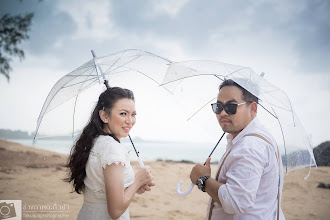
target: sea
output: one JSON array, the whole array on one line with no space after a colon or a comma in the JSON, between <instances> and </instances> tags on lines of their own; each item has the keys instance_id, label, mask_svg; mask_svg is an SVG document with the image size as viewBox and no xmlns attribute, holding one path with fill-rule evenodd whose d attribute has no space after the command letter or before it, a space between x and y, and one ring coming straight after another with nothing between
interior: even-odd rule
<instances>
[{"instance_id":1,"label":"sea","mask_svg":"<svg viewBox=\"0 0 330 220\"><path fill-rule=\"evenodd\" d=\"M157 141L137 141L133 142L135 147L139 153L140 158L144 161L176 161L181 162L204 163L207 158L217 143L200 143L202 142L195 143L179 142ZM9 141L19 143L24 145L47 150L67 155L69 155L74 142L74 140L68 139L49 139L51 140L43 139L38 139L35 143L30 139L6 139ZM225 143L220 143L213 153L211 157L211 163L217 163L225 151ZM129 153L130 159L132 161L137 161L137 156L132 145L128 139L122 142L123 147L125 147ZM226 140L222 140L223 142Z\"/></svg>"}]
</instances>

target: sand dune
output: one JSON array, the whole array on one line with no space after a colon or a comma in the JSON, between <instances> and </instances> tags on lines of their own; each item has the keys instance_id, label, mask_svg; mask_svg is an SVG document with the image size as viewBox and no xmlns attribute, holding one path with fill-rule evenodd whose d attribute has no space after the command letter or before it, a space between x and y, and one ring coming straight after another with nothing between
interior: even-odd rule
<instances>
[{"instance_id":1,"label":"sand dune","mask_svg":"<svg viewBox=\"0 0 330 220\"><path fill-rule=\"evenodd\" d=\"M75 193L70 193L71 187L69 184L62 181L66 174L66 170L62 167L66 160L66 156L63 155L18 144L0 140L0 200L22 200L22 205L51 205L55 204L65 206L67 211L66 216L56 219L75 219L83 202L83 196ZM184 181L183 189L185 189L190 185L189 176L190 170L193 165L189 164L169 162L146 162L145 164L150 166L155 177L155 181L156 185L152 191L135 197L130 207L131 219L204 219L208 198L207 194L201 192L195 187L190 195L185 197L181 197L176 194L175 190L177 182L181 179ZM316 170L312 169L311 174L308 180L303 179L309 170L305 169L291 172L288 176L285 176L285 182L282 203L282 207L287 220L304 220L315 219L330 220L330 190L317 187L320 182L330 184L330 167L321 167ZM134 170L138 167L138 163L132 162ZM212 165L212 171L215 172L216 165Z\"/></svg>"}]
</instances>

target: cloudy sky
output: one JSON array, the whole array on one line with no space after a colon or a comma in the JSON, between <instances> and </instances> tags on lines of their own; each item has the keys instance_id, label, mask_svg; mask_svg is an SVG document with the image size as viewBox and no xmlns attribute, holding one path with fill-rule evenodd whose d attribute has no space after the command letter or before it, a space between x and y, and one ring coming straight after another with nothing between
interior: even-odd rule
<instances>
[{"instance_id":1,"label":"cloudy sky","mask_svg":"<svg viewBox=\"0 0 330 220\"><path fill-rule=\"evenodd\" d=\"M266 79L284 90L288 95L308 134L310 134L315 145L330 139L330 133L328 127L330 123L330 40L330 2L321 0L271 1L267 0L209 1L185 0L132 1L124 0L119 1L101 0L92 1L84 0L45 0L41 1L35 0L0 0L0 16L8 13L12 15L34 12L30 35L30 39L21 44L26 58L21 62L16 59L11 63L13 68L9 84L4 76L0 76L0 128L9 129L17 129L34 132L39 112L51 88L62 76L91 59L90 49L94 49L101 56L111 54L125 49L134 48L151 52L174 61L204 59L213 60L250 67L258 73L266 72ZM163 133L158 131L160 140L166 138Z\"/></svg>"}]
</instances>

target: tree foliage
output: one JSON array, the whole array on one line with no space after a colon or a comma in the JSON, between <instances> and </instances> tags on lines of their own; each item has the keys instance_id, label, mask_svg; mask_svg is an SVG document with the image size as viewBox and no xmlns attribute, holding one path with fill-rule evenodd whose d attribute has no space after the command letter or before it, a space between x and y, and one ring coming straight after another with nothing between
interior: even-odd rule
<instances>
[{"instance_id":1,"label":"tree foliage","mask_svg":"<svg viewBox=\"0 0 330 220\"><path fill-rule=\"evenodd\" d=\"M24 57L24 51L17 46L24 40L29 38L28 34L31 25L31 21L33 17L33 13L29 13L24 16L20 15L14 16L7 14L3 15L0 20L0 74L3 74L9 82L10 76L9 72L12 70L10 63L12 61L12 57L19 57L21 61Z\"/></svg>"}]
</instances>

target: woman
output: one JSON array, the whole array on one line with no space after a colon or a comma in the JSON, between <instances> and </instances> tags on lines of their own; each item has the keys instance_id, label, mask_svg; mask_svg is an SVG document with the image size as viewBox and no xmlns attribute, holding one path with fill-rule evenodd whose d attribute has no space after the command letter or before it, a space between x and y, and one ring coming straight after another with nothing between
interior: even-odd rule
<instances>
[{"instance_id":1,"label":"woman","mask_svg":"<svg viewBox=\"0 0 330 220\"><path fill-rule=\"evenodd\" d=\"M66 181L73 182L74 191L84 194L84 203L78 215L78 219L130 219L128 207L136 193L142 194L146 191L151 191L150 187L154 185L152 182L153 178L149 167L141 168L134 174L132 167L131 167L128 154L124 147L120 145L120 139L127 136L130 130L134 125L136 121L136 114L134 96L130 90L117 87L109 88L100 95L96 106L87 125L73 147L69 159L67 166L70 170L70 174Z\"/></svg>"}]
</instances>

